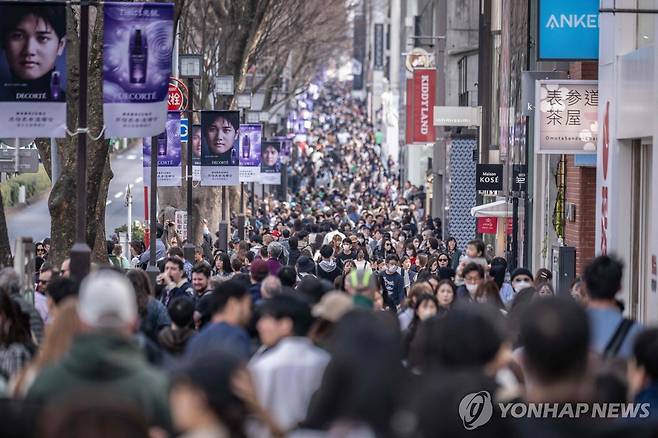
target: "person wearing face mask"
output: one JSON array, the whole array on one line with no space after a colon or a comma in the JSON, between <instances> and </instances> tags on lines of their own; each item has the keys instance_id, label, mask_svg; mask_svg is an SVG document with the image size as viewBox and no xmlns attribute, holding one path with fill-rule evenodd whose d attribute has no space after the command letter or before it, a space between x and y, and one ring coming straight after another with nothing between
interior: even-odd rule
<instances>
[{"instance_id":1,"label":"person wearing face mask","mask_svg":"<svg viewBox=\"0 0 658 438\"><path fill-rule=\"evenodd\" d=\"M484 279L484 269L479 263L471 262L464 267L462 275L465 283L457 289L457 299L471 302L475 302L475 295L478 287Z\"/></svg>"},{"instance_id":2,"label":"person wearing face mask","mask_svg":"<svg viewBox=\"0 0 658 438\"><path fill-rule=\"evenodd\" d=\"M510 280L515 293L516 294L525 289L534 286L534 278L532 273L528 269L520 267L514 270L511 275Z\"/></svg>"},{"instance_id":3,"label":"person wearing face mask","mask_svg":"<svg viewBox=\"0 0 658 438\"><path fill-rule=\"evenodd\" d=\"M385 270L380 275L382 280L384 300L387 307L392 311L396 311L404 299L405 295L404 284L404 280L402 276L398 271L398 264L399 260L397 256L393 254L386 257Z\"/></svg>"},{"instance_id":4,"label":"person wearing face mask","mask_svg":"<svg viewBox=\"0 0 658 438\"><path fill-rule=\"evenodd\" d=\"M336 258L340 266L343 266L347 260L354 260L356 257L356 253L352 250L353 245L351 239L345 238L342 242L341 249Z\"/></svg>"}]
</instances>

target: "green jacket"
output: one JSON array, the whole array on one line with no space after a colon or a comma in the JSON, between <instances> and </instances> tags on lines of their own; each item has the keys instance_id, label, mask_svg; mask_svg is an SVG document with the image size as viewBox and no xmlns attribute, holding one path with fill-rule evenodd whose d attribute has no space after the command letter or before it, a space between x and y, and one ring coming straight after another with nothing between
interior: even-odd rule
<instances>
[{"instance_id":1,"label":"green jacket","mask_svg":"<svg viewBox=\"0 0 658 438\"><path fill-rule=\"evenodd\" d=\"M165 375L147 363L143 354L131 340L115 333L103 332L94 332L82 335L74 339L71 349L60 362L42 370L29 390L27 395L28 399L47 403L67 396L80 391L88 391L110 393L134 403L145 416L151 425L159 426L169 430L171 424L168 403L168 381Z\"/></svg>"}]
</instances>

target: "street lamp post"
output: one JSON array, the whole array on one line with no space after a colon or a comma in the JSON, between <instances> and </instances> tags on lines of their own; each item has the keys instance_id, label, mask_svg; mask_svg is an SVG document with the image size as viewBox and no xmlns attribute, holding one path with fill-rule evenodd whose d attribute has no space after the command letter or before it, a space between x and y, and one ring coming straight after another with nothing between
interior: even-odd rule
<instances>
[{"instance_id":1,"label":"street lamp post","mask_svg":"<svg viewBox=\"0 0 658 438\"><path fill-rule=\"evenodd\" d=\"M237 224L238 228L238 235L241 240L245 238L245 223L244 200L244 182L240 181L240 204ZM246 117L245 116L246 110L252 106L252 98L251 94L244 93L236 95L236 100L238 108L241 109L242 118L242 122L245 122Z\"/></svg>"},{"instance_id":2,"label":"street lamp post","mask_svg":"<svg viewBox=\"0 0 658 438\"><path fill-rule=\"evenodd\" d=\"M157 213L156 209L157 197L157 136L151 137L150 160L150 204L149 225L150 229L149 250L149 262L146 271L153 287L155 288L157 275L159 274L159 270L156 265L156 250L157 228Z\"/></svg>"},{"instance_id":3,"label":"street lamp post","mask_svg":"<svg viewBox=\"0 0 658 438\"><path fill-rule=\"evenodd\" d=\"M195 251L195 223L192 210L193 206L192 199L193 177L193 168L191 132L188 128L188 135L186 145L187 162L186 181L187 232L187 238L183 247L184 257L188 262L193 263ZM193 114L194 92L194 78L201 78L202 65L203 57L199 55L184 54L179 56L180 68L180 76L187 79L187 86L189 95L187 112L188 122L188 126L193 126L192 120Z\"/></svg>"},{"instance_id":4,"label":"street lamp post","mask_svg":"<svg viewBox=\"0 0 658 438\"><path fill-rule=\"evenodd\" d=\"M89 273L91 250L86 241L86 225L87 203L86 177L87 157L86 153L87 137L87 125L88 121L87 112L88 62L89 16L89 2L83 0L80 5L80 34L79 57L79 91L77 160L76 190L77 202L75 243L71 249L70 254L71 263L70 264L71 276L81 281Z\"/></svg>"},{"instance_id":5,"label":"street lamp post","mask_svg":"<svg viewBox=\"0 0 658 438\"><path fill-rule=\"evenodd\" d=\"M222 185L221 196L221 219L219 225L219 233L218 240L220 249L226 251L228 247L228 224L226 220L226 187ZM219 95L232 96L234 93L234 77L230 75L220 75L215 78L215 93Z\"/></svg>"}]
</instances>

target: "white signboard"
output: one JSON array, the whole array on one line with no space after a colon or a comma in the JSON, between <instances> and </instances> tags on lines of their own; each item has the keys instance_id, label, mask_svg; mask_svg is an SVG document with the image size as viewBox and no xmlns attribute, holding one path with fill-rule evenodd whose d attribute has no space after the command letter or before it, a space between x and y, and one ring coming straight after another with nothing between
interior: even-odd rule
<instances>
[{"instance_id":1,"label":"white signboard","mask_svg":"<svg viewBox=\"0 0 658 438\"><path fill-rule=\"evenodd\" d=\"M592 153L596 151L598 132L598 81L566 80L541 80L536 82L535 89L535 152L542 154L577 154Z\"/></svg>"},{"instance_id":2,"label":"white signboard","mask_svg":"<svg viewBox=\"0 0 658 438\"><path fill-rule=\"evenodd\" d=\"M467 127L480 126L481 124L482 109L480 106L476 107L470 107L466 106L462 107L446 106L434 106L434 126L460 126Z\"/></svg>"}]
</instances>

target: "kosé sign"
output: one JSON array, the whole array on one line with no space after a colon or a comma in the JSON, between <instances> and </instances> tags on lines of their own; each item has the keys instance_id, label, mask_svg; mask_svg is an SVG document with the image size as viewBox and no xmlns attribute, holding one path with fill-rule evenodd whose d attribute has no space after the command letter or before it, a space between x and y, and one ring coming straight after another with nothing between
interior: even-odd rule
<instances>
[{"instance_id":1,"label":"kos\u00e9 sign","mask_svg":"<svg viewBox=\"0 0 658 438\"><path fill-rule=\"evenodd\" d=\"M478 164L476 171L476 190L481 191L499 191L503 189L503 164Z\"/></svg>"}]
</instances>

